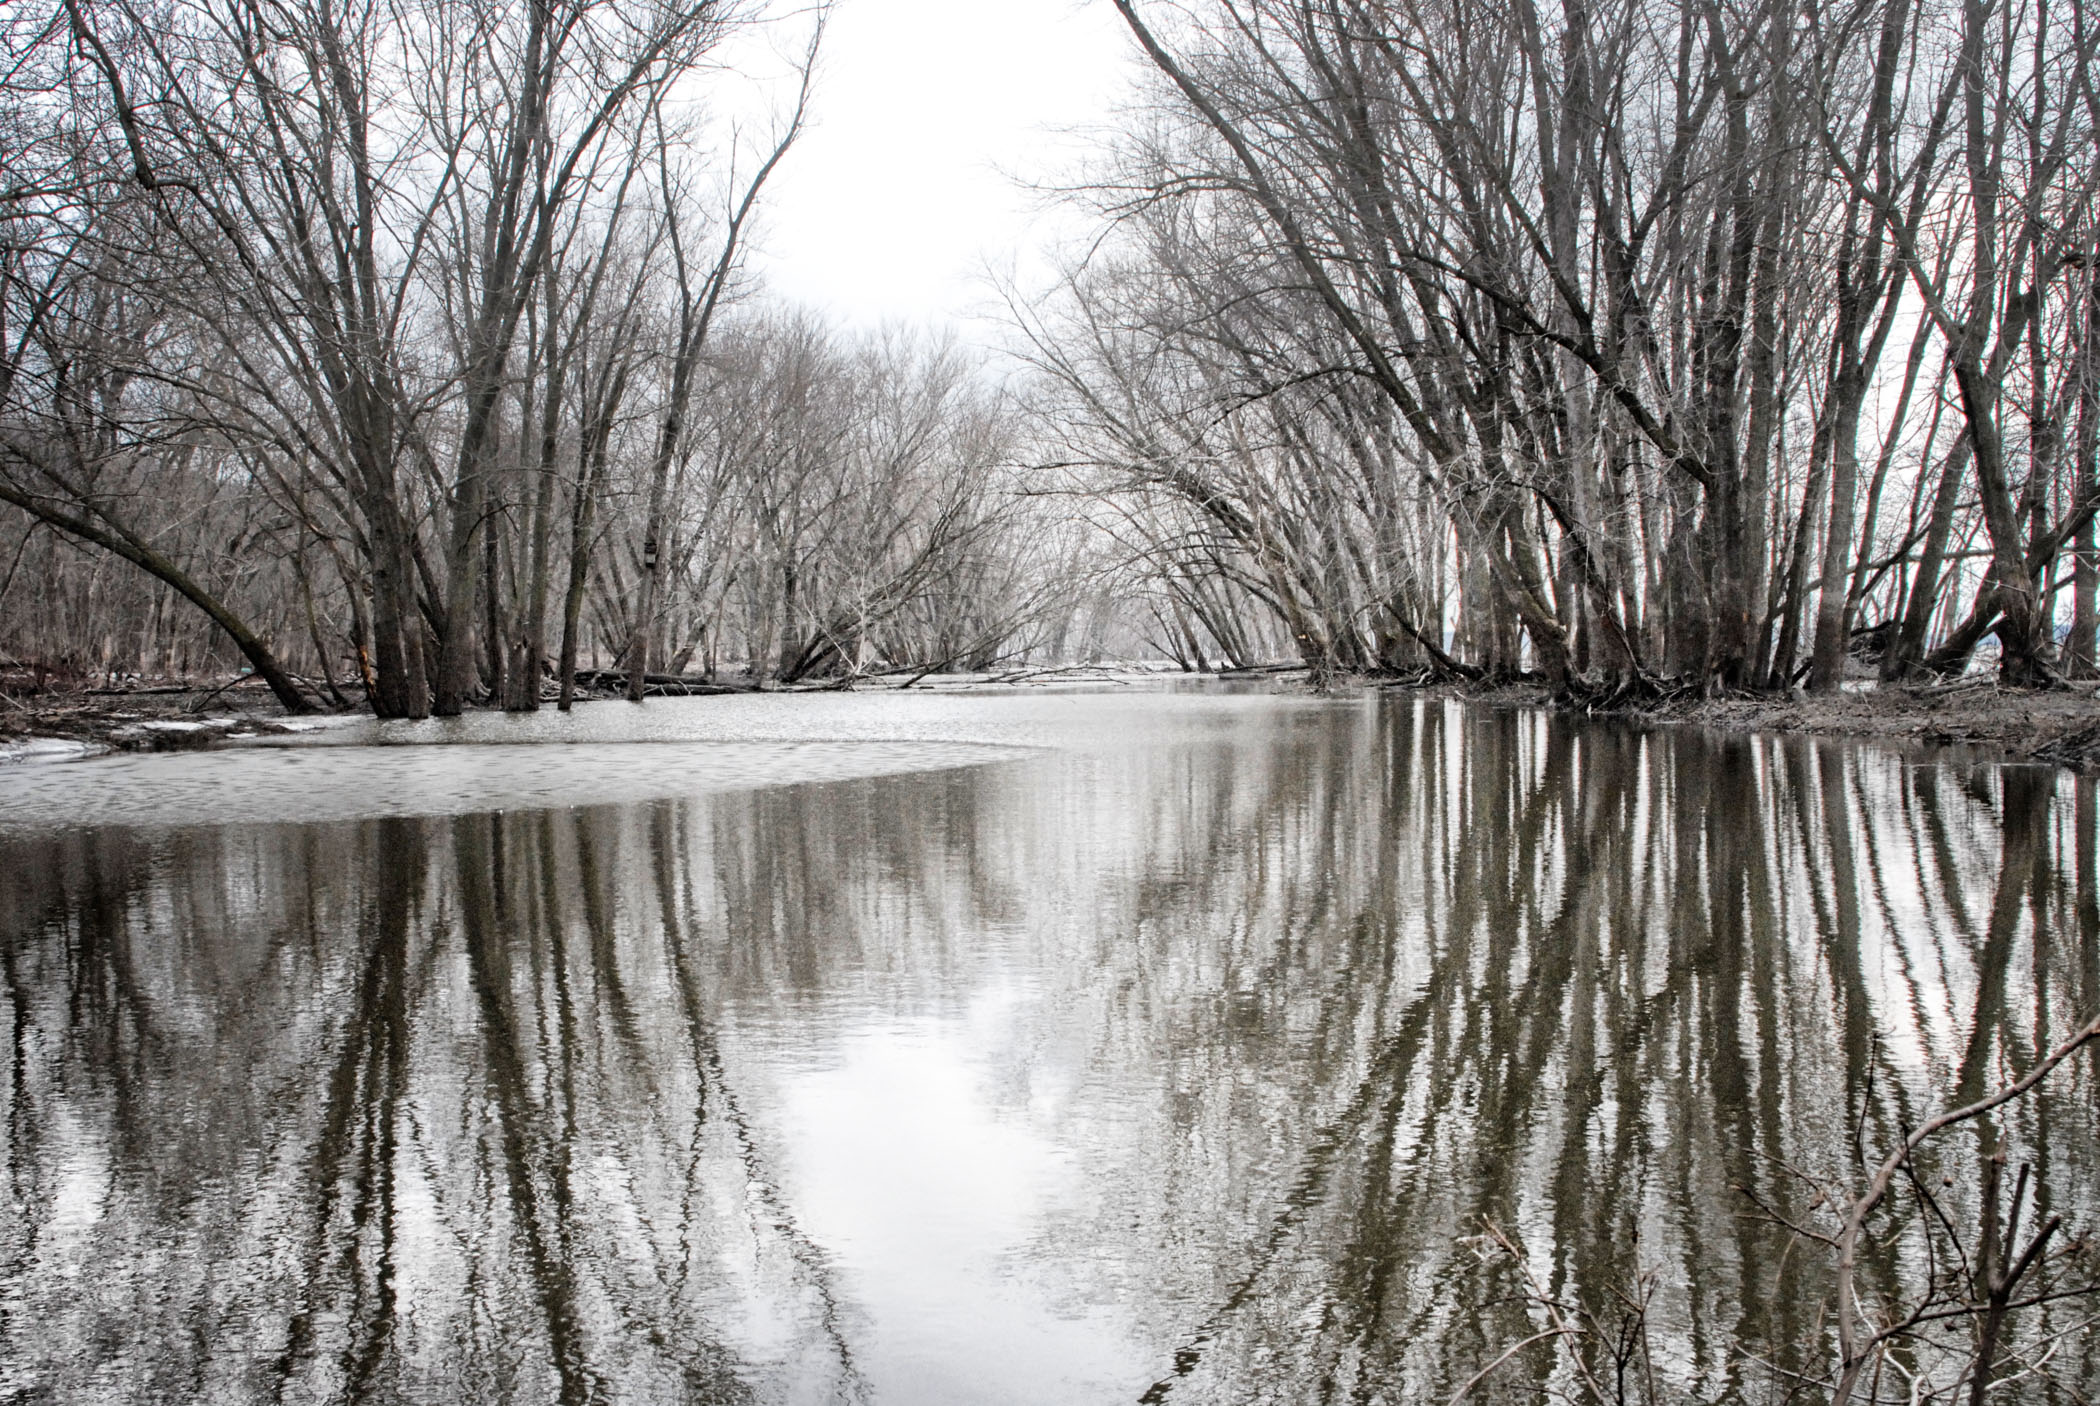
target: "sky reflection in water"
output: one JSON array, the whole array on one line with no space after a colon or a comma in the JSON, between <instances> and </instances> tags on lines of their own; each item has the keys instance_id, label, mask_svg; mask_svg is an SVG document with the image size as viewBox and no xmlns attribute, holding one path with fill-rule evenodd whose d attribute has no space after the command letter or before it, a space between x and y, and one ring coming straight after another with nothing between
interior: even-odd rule
<instances>
[{"instance_id":1,"label":"sky reflection in water","mask_svg":"<svg viewBox=\"0 0 2100 1406\"><path fill-rule=\"evenodd\" d=\"M1723 1365L1731 1336L1795 1359L1816 1348L1817 1263L1750 1216L1735 1185L1790 1204L1776 1164L1833 1165L1864 1102L1869 1142L2025 1060L2099 998L2092 784L2036 769L1936 765L1883 749L1624 729L1407 701L1157 696L703 701L540 721L339 733L312 750L113 761L0 775L4 1029L5 1200L0 1200L0 1400L1124 1401L1438 1401L1532 1326L1464 1242L1486 1216L1518 1233L1558 1288L1600 1294L1645 1263L1662 1271L1658 1329L1673 1378L1703 1399L1762 1389ZM2006 1131L2019 1144L2053 1118L2042 1167L2059 1211L2095 1204L2091 1065ZM1510 1368L1508 1399L1536 1394L1543 1357ZM2100 1382L2092 1346L2060 1378Z\"/></svg>"}]
</instances>

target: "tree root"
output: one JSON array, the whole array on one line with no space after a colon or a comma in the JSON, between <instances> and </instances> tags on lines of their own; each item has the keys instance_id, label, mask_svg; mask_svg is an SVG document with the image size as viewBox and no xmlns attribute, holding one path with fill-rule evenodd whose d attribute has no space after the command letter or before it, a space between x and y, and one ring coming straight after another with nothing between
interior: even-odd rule
<instances>
[{"instance_id":1,"label":"tree root","mask_svg":"<svg viewBox=\"0 0 2100 1406\"><path fill-rule=\"evenodd\" d=\"M1554 707L1586 714L1630 714L1654 712L1672 704L1703 696L1704 690L1693 680L1657 676L1642 670L1588 676L1572 675L1552 696Z\"/></svg>"}]
</instances>

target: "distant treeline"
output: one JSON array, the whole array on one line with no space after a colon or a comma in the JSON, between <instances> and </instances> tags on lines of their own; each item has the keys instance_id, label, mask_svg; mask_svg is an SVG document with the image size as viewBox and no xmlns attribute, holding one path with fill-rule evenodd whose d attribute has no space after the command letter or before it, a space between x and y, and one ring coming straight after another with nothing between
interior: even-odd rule
<instances>
[{"instance_id":1,"label":"distant treeline","mask_svg":"<svg viewBox=\"0 0 2100 1406\"><path fill-rule=\"evenodd\" d=\"M208 0L169 6L69 0L55 13L8 15L1 204L0 651L38 667L178 674L245 663L291 706L368 699L382 715L452 714L473 700L531 709L585 665L643 675L735 664L784 679L886 667L976 667L1039 648L1081 616L1061 575L1073 533L1013 489L1015 406L953 348L920 337L848 337L744 295L738 269L766 183L803 128L825 8L618 0ZM749 111L711 112L730 82L776 94L771 130L754 143ZM793 53L781 73L731 72L732 54Z\"/></svg>"},{"instance_id":2,"label":"distant treeline","mask_svg":"<svg viewBox=\"0 0 2100 1406\"><path fill-rule=\"evenodd\" d=\"M1152 75L1079 191L1104 222L1057 290L1012 299L1028 373L997 382L976 359L925 336L846 336L757 295L739 272L767 181L803 130L825 10L629 0L68 0L0 24L0 655L41 668L186 675L245 663L293 706L352 701L401 717L566 696L578 669L809 678L1149 651L1198 669L1295 657L1315 669L1494 679L1530 672L1578 689L1833 687L1866 666L1888 679L1965 669L1994 643L2006 679L2036 685L2096 672L2100 30L2078 0L1809 0L1804 5L1335 0L1115 0ZM708 106L730 79L778 98L764 137ZM787 51L781 73L730 71Z\"/></svg>"}]
</instances>

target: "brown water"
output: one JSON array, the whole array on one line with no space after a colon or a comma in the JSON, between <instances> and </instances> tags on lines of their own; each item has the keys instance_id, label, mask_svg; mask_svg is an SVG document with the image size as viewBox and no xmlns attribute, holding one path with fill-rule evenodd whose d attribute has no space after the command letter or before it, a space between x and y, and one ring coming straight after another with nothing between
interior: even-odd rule
<instances>
[{"instance_id":1,"label":"brown water","mask_svg":"<svg viewBox=\"0 0 2100 1406\"><path fill-rule=\"evenodd\" d=\"M1814 1215L1783 1166L1842 1170L1948 1100L2001 1080L2100 1002L2093 784L2053 773L1848 745L1632 729L1405 701L1132 696L707 700L587 709L574 719L350 729L320 746L0 771L0 1116L0 1401L1437 1402L1539 1323L1475 1240L1485 1218L1521 1240L1551 1292L1595 1304L1652 1270L1651 1335L1671 1399L1782 1399L1731 1343L1795 1364L1824 1360L1822 1261L1750 1208ZM2074 1221L2100 1201L2092 1064L2002 1125ZM2022 1398L2076 1400L2100 1383L2100 1348L2075 1340ZM1493 1380L1508 1400L1562 1384L1550 1348L1521 1354Z\"/></svg>"}]
</instances>

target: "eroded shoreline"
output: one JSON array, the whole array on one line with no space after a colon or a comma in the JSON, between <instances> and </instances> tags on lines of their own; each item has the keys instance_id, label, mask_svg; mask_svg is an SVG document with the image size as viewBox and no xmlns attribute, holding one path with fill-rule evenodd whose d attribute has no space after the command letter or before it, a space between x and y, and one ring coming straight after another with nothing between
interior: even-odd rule
<instances>
[{"instance_id":1,"label":"eroded shoreline","mask_svg":"<svg viewBox=\"0 0 2100 1406\"><path fill-rule=\"evenodd\" d=\"M2053 764L2079 771L2100 770L2100 695L2082 686L2047 692L2001 688L1994 680L1978 678L1937 686L1891 686L1829 695L1721 695L1673 700L1652 706L1597 711L1594 716L1621 717L1629 721L1706 727L1731 732L1824 737L1968 747L2007 761ZM1530 706L1567 710L1544 685L1524 685L1453 691L1448 695L1495 706Z\"/></svg>"}]
</instances>

